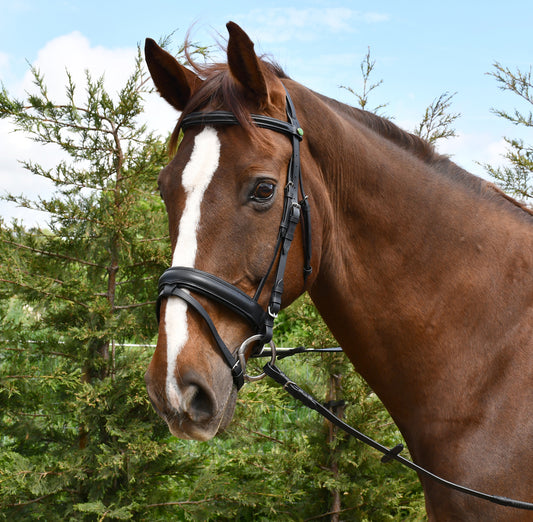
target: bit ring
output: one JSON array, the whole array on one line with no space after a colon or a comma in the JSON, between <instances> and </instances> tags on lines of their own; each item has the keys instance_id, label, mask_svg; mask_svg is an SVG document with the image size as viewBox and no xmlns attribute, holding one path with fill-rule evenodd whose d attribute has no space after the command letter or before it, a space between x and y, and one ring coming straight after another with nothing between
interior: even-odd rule
<instances>
[{"instance_id":1,"label":"bit ring","mask_svg":"<svg viewBox=\"0 0 533 522\"><path fill-rule=\"evenodd\" d=\"M254 335L247 339L243 342L238 350L238 358L244 373L244 379L249 382L254 382L263 379L266 375L264 372L259 375L255 376L251 376L245 373L246 367L245 352L249 344L259 341L263 337L260 335ZM269 344L272 354L270 363L273 365L276 359L276 348L274 343L271 339L268 344Z\"/></svg>"}]
</instances>

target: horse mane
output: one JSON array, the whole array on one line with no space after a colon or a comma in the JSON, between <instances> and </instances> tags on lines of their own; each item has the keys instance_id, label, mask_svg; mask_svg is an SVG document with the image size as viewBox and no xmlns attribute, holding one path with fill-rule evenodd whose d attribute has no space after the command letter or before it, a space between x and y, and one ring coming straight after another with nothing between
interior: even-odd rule
<instances>
[{"instance_id":1,"label":"horse mane","mask_svg":"<svg viewBox=\"0 0 533 522\"><path fill-rule=\"evenodd\" d=\"M503 203L507 206L509 202L533 217L533 210L507 194L495 184L474 175L454 163L448 156L437 153L433 145L419 137L401 129L389 120L368 112L359 110L359 118L368 123L368 127L405 149L410 151L439 172L473 190L481 196Z\"/></svg>"},{"instance_id":2,"label":"horse mane","mask_svg":"<svg viewBox=\"0 0 533 522\"><path fill-rule=\"evenodd\" d=\"M312 91L326 104L356 120L366 128L414 155L436 171L472 190L480 196L511 204L533 217L533 210L509 196L495 185L474 175L458 166L447 156L438 153L432 144L420 137L402 129L390 120L370 112L353 107ZM214 106L212 110L229 110L234 113L240 125L248 131L252 137L258 137L258 129L251 121L248 101L244 90L232 76L227 63L215 63L201 64L195 61L189 52L189 46L186 42L185 53L189 64L203 81L202 85L191 97L180 117L169 141L169 151L172 156L177 150L182 119L187 115L208 105ZM263 56L260 60L266 78L290 79L281 67L274 61Z\"/></svg>"},{"instance_id":3,"label":"horse mane","mask_svg":"<svg viewBox=\"0 0 533 522\"><path fill-rule=\"evenodd\" d=\"M437 152L432 144L420 137L402 129L391 121L374 113L355 108L328 97L315 93L325 102L339 111L349 115L367 128L417 157L437 172L451 179L472 190L480 196L496 201L508 207L508 203L512 203L516 207L533 217L533 209L509 196L495 184L478 177L460 167L447 156Z\"/></svg>"},{"instance_id":4,"label":"horse mane","mask_svg":"<svg viewBox=\"0 0 533 522\"><path fill-rule=\"evenodd\" d=\"M375 132L380 135L391 141L400 147L409 151L424 161L430 163L443 157L437 154L432 144L416 135L403 130L391 121L385 118L364 110L352 108L356 119Z\"/></svg>"}]
</instances>

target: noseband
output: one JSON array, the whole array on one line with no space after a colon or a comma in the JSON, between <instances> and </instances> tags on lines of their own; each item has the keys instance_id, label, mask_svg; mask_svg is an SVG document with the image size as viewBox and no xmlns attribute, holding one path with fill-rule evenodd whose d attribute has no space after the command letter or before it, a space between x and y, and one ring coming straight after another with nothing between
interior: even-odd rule
<instances>
[{"instance_id":1,"label":"noseband","mask_svg":"<svg viewBox=\"0 0 533 522\"><path fill-rule=\"evenodd\" d=\"M251 114L251 120L256 126L284 134L290 138L292 145L292 153L287 172L287 180L284 192L284 206L274 254L266 274L262 277L253 299L235 286L213 275L194 268L186 267L171 267L164 272L159 281L159 292L156 308L158 323L162 300L169 297L177 297L183 300L199 314L208 326L214 339L231 371L237 390L244 384L244 349L250 344L251 337L243 343L237 357L231 352L222 339L208 313L203 307L189 292L199 294L223 305L245 319L254 329L254 341L260 349L264 344L271 343L274 321L280 309L284 283L284 276L289 249L292 242L297 224L302 220L303 230L304 268L304 282L311 273L311 236L309 204L302 185L300 158L300 142L304 134L296 117L293 102L286 90L286 111L288 122L262 115ZM224 111L205 112L193 112L182 119L181 128L185 130L190 127L204 125L224 126L229 125L238 125L239 121L233 113ZM258 301L266 282L277 261L277 266L268 307L266 311L259 305Z\"/></svg>"}]
</instances>

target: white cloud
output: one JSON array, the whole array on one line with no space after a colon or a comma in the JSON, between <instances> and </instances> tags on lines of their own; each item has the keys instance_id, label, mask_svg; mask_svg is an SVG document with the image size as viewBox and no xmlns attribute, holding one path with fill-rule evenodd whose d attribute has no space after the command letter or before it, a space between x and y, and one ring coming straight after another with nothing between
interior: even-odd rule
<instances>
[{"instance_id":1,"label":"white cloud","mask_svg":"<svg viewBox=\"0 0 533 522\"><path fill-rule=\"evenodd\" d=\"M86 91L86 69L94 81L104 74L104 84L107 91L113 96L121 89L132 72L137 51L136 48L109 49L99 46L92 46L87 38L77 31L56 38L47 43L38 53L34 64L44 76L50 98L61 102L66 100L65 88L67 81L66 69L69 71L77 87L78 99L83 99ZM32 199L49 196L54 191L51 183L27 172L20 164L19 160L31 160L44 166L51 168L64 157L58 149L49 145L45 146L34 142L21 132L13 132L14 128L10 122L3 119L0 123L0 193L23 194ZM164 135L174 126L178 114L155 94L147 97L145 114L149 127ZM37 223L44 224L44 216L24 209L17 209L14 205L0 201L0 216L7 220L14 217L21 218L29 225ZM27 92L35 92L32 75L29 70L23 77L6 86L11 95L20 99L26 96ZM0 71L8 66L9 60L5 54L0 54Z\"/></svg>"},{"instance_id":2,"label":"white cloud","mask_svg":"<svg viewBox=\"0 0 533 522\"><path fill-rule=\"evenodd\" d=\"M504 157L509 150L509 146L507 142L502 138L501 139L491 142L487 148L487 159L486 163L488 163L493 166L503 165L508 162Z\"/></svg>"},{"instance_id":3,"label":"white cloud","mask_svg":"<svg viewBox=\"0 0 533 522\"><path fill-rule=\"evenodd\" d=\"M74 83L80 86L81 93L85 84L85 70L89 71L94 80L104 75L106 88L110 92L117 91L131 72L137 49L131 48L115 49L111 50L100 46L91 47L89 40L78 31L58 37L50 41L38 53L36 61L32 64L39 69L44 76L51 97L56 99L64 96L68 70L74 79ZM29 71L25 75L22 86L26 90L32 90L33 77Z\"/></svg>"},{"instance_id":4,"label":"white cloud","mask_svg":"<svg viewBox=\"0 0 533 522\"><path fill-rule=\"evenodd\" d=\"M48 150L26 138L19 132L15 132L15 128L9 121L1 120L0 125L0 171L0 186L2 195L9 193L16 195L22 194L36 198L42 194L51 193L53 188L51 183L46 179L31 175L20 165L19 160L50 160L57 152ZM34 213L26 209L18 208L13 204L0 201L0 215L7 220L12 218L23 219L31 225L44 218L43 213Z\"/></svg>"},{"instance_id":5,"label":"white cloud","mask_svg":"<svg viewBox=\"0 0 533 522\"><path fill-rule=\"evenodd\" d=\"M486 179L490 178L482 165L488 164L494 167L504 165L506 161L503 157L507 148L505 141L501 138L489 133L463 133L459 132L457 137L441 140L437 144L437 148L440 153L450 155L452 160L463 168L476 175Z\"/></svg>"},{"instance_id":6,"label":"white cloud","mask_svg":"<svg viewBox=\"0 0 533 522\"><path fill-rule=\"evenodd\" d=\"M264 43L277 43L291 40L308 41L324 38L324 32L343 33L351 33L356 31L357 25L383 22L389 19L388 14L371 12L367 13L346 8L340 7L336 8L279 8L255 9L238 18L247 27L251 28L250 33L256 39Z\"/></svg>"}]
</instances>

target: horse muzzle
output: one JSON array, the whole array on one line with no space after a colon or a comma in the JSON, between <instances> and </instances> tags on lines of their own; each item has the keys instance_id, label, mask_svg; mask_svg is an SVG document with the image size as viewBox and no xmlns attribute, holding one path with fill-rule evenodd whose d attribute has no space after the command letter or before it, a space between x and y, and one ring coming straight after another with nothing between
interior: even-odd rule
<instances>
[{"instance_id":1,"label":"horse muzzle","mask_svg":"<svg viewBox=\"0 0 533 522\"><path fill-rule=\"evenodd\" d=\"M148 394L151 402L158 415L165 420L171 433L175 436L184 439L190 439L202 441L208 440L227 427L233 415L238 391L233 386L224 393L220 393L207 383L203 377L194 371L189 371L173 384L162 384L153 379L150 369L146 372L145 379Z\"/></svg>"}]
</instances>

